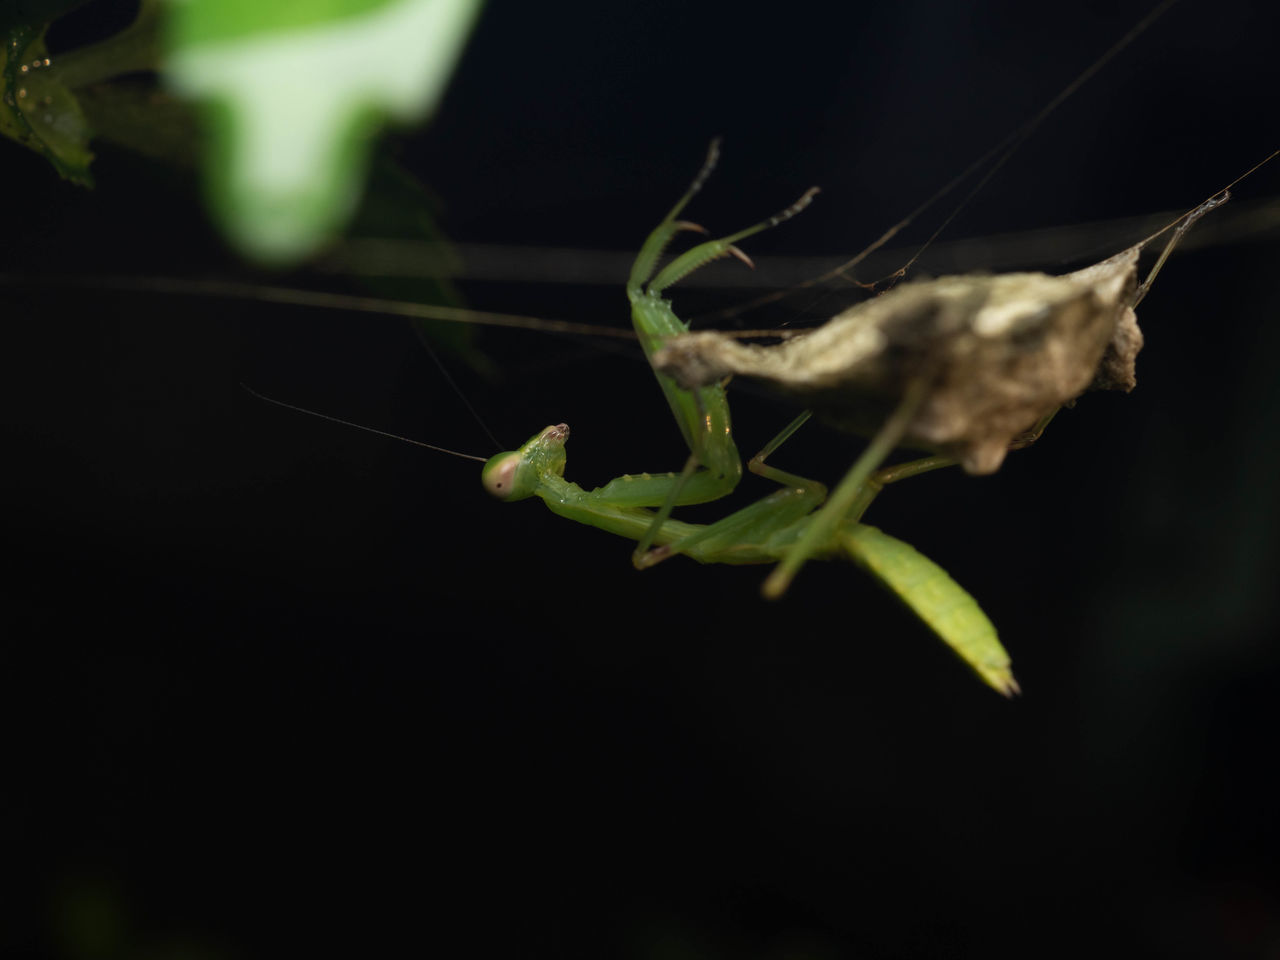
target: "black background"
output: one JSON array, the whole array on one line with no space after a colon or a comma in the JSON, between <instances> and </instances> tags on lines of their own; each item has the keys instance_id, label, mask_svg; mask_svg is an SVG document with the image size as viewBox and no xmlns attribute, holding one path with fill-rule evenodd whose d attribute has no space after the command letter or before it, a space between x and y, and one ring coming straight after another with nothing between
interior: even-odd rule
<instances>
[{"instance_id":1,"label":"black background","mask_svg":"<svg viewBox=\"0 0 1280 960\"><path fill-rule=\"evenodd\" d=\"M493 450L402 321L215 300L13 285L3 292L4 594L0 699L6 706L3 827L26 893L8 904L18 955L272 957L336 953L526 957L769 958L1059 956L1266 957L1279 950L1276 607L1280 320L1275 219L1227 228L1280 190L1274 165L1250 180L1168 267L1140 312L1148 340L1134 394L1088 397L990 479L942 472L889 491L868 518L937 559L984 603L1012 654L1025 696L1008 703L981 685L889 597L849 566L811 564L782 603L758 599L762 569L702 567L680 560L637 574L626 543L551 516L539 503L497 504L482 495L474 466L262 405L238 386L485 456ZM825 192L801 218L747 244L767 272L769 256L853 254L1044 104L1146 13L1147 3L786 3L766 12L735 3L535 4L492 0L433 124L388 137L384 148L431 187L445 232L459 241L632 252L686 185L713 134L726 137L721 167L688 215L720 233L757 220L816 182ZM1278 146L1275 19L1262 3L1186 1L1165 16L1053 115L946 232L946 241L1190 208ZM35 156L3 143L6 274L197 277L239 270L205 223L191 176L102 147L92 194L64 184ZM482 331L498 379L454 372L505 447L560 419L573 425L568 476L590 486L623 472L679 467L679 438L637 353L532 332ZM475 307L625 326L621 275L614 284L496 283L465 288ZM810 427L774 460L831 481L854 457L857 442ZM968 261L962 268L1062 268L1109 254L1142 234L1102 230L1033 263ZM734 389L739 445L752 452L792 415L766 396ZM741 293L677 289L678 312L722 307ZM959 198L946 199L906 237L921 242ZM830 291L799 298L796 310L829 314Z\"/></svg>"}]
</instances>

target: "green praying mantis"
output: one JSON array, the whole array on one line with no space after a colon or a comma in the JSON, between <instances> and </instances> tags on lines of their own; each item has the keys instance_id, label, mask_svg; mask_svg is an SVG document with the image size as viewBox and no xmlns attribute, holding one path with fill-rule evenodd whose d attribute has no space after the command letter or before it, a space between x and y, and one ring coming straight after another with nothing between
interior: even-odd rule
<instances>
[{"instance_id":1,"label":"green praying mantis","mask_svg":"<svg viewBox=\"0 0 1280 960\"><path fill-rule=\"evenodd\" d=\"M518 450L496 454L486 463L481 477L488 492L505 501L539 496L555 514L638 541L632 560L643 568L680 553L702 563L777 564L764 586L766 596L780 596L807 558L845 558L859 564L896 594L990 686L1008 697L1019 690L993 624L973 598L940 567L906 543L860 521L884 485L923 470L922 462L882 471L878 469L904 435L925 394L924 382L913 384L830 498L824 485L771 466L766 461L810 416L802 413L747 463L751 472L777 482L781 489L711 524L693 524L670 518L675 507L717 500L733 491L742 476L741 459L732 434L729 405L723 381L681 385L668 373L655 374L691 454L682 472L622 476L589 491L564 478L569 427L562 423L543 428ZM788 220L807 206L816 192L812 189L777 215L726 237L700 243L657 270L658 260L676 233L693 227L677 218L705 182L717 161L716 143L688 190L646 239L633 264L627 286L633 325L650 364L670 340L689 331L663 294L680 279L717 257L738 253L734 243Z\"/></svg>"},{"instance_id":2,"label":"green praying mantis","mask_svg":"<svg viewBox=\"0 0 1280 960\"><path fill-rule=\"evenodd\" d=\"M677 218L712 173L719 147L714 142L699 175L640 248L627 284L633 326L690 452L681 472L621 476L591 491L565 479L567 424L548 425L518 449L490 457L481 473L485 489L502 501L539 497L557 515L637 541L632 562L641 569L680 554L704 563L776 565L762 585L765 597L779 598L809 559L845 559L859 565L899 598L991 688L1008 697L1020 691L995 627L972 596L935 563L908 544L862 521L885 485L955 464L974 474L993 473L1008 451L1034 443L1057 410L1090 389L1132 389L1135 356L1143 343L1134 312L1173 247L1194 222L1229 198L1229 186L1162 230L1105 261L1059 278L1037 273L956 277L906 284L846 311L815 332L769 347L743 345L724 333L690 333L663 293L710 260L729 255L745 258L735 243L794 217L811 202L816 188L774 216L726 237L702 242L657 269L664 250L679 231L703 229ZM809 406L747 463L751 472L779 483L779 490L711 524L693 524L672 518L673 508L712 501L730 494L743 474L724 385L735 374L767 380ZM816 412L872 439L834 490L768 464L767 459ZM1144 282L1137 282L1137 256L1149 242L1172 228L1174 233ZM930 456L884 467L886 460L898 446L934 451Z\"/></svg>"}]
</instances>

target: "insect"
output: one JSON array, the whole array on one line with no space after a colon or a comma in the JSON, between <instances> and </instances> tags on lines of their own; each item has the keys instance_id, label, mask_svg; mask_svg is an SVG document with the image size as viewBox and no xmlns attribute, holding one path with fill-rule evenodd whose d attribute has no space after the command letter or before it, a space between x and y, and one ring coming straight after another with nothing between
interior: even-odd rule
<instances>
[{"instance_id":1,"label":"insect","mask_svg":"<svg viewBox=\"0 0 1280 960\"><path fill-rule=\"evenodd\" d=\"M518 450L496 454L483 468L483 484L492 495L511 502L537 495L558 515L637 540L636 565L646 566L679 552L703 563L767 564L784 558L808 536L827 494L825 486L768 465L765 460L801 423L798 419L749 462L751 471L779 483L782 489L712 524L696 525L669 519L672 507L719 498L733 489L741 475L740 458L732 437L725 387L712 381L687 389L662 373L657 377L692 455L684 472L621 477L590 491L565 479L567 424L546 426ZM970 596L938 567L907 545L874 528L856 522L838 525L811 547L812 554L847 557L863 565L907 602L987 683L1007 696L1018 690L1007 657L990 622ZM654 274L658 255L685 225L676 219L713 169L718 149L714 143L706 162L687 192L649 236L636 259L627 288L634 325L647 355L652 356L666 339L687 330L662 295L667 288L696 268L734 249L733 243L789 219L810 202L814 190L772 218L732 235L699 244ZM894 445L882 439L877 449L881 458Z\"/></svg>"},{"instance_id":2,"label":"insect","mask_svg":"<svg viewBox=\"0 0 1280 960\"><path fill-rule=\"evenodd\" d=\"M1140 286L1137 279L1138 255L1164 230L1091 267L1060 277L1036 274L944 278L902 286L844 312L819 329L773 347L748 346L721 332L690 333L662 294L680 279L719 256L742 255L734 243L790 219L809 204L816 189L766 221L725 237L700 243L657 271L658 257L676 233L691 226L676 219L703 185L717 161L717 142L687 192L647 238L633 266L627 288L633 324L691 454L682 473L626 475L589 491L565 479L567 424L548 425L518 450L495 454L482 470L485 489L503 501L539 497L560 516L636 540L635 565L643 568L680 553L704 563L778 564L763 587L767 596L781 596L802 564L811 557L849 559L861 565L897 595L992 687L1008 696L1019 689L995 629L970 595L914 548L860 521L876 495L886 484L957 463L974 475L996 471L1008 451L1033 442L1058 409L1090 389L1131 389L1142 338L1134 311L1174 245L1199 218L1229 199L1226 189L1181 218L1159 261ZM748 463L752 472L777 482L782 489L712 524L690 524L670 519L673 507L718 499L733 490L742 474L723 383L733 373L768 380L826 417L873 439L829 498L825 486L765 462L811 415L803 412ZM934 450L936 455L880 470L885 458L899 445Z\"/></svg>"}]
</instances>

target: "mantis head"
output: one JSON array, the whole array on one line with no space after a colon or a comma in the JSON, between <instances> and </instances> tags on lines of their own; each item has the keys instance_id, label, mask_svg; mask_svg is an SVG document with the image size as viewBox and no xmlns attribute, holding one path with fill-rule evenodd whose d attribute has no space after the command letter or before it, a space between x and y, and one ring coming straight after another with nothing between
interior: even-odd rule
<instances>
[{"instance_id":1,"label":"mantis head","mask_svg":"<svg viewBox=\"0 0 1280 960\"><path fill-rule=\"evenodd\" d=\"M562 423L546 427L537 433L518 450L499 453L489 459L482 468L482 482L486 490L496 498L509 501L524 499L534 495L542 478L548 476L562 477L566 461L565 444L569 435L569 425Z\"/></svg>"}]
</instances>

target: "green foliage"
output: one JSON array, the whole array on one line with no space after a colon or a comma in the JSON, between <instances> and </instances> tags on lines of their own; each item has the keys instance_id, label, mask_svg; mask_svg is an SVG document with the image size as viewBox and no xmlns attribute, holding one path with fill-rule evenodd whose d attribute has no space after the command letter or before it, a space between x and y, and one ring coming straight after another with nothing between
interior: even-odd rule
<instances>
[{"instance_id":1,"label":"green foliage","mask_svg":"<svg viewBox=\"0 0 1280 960\"><path fill-rule=\"evenodd\" d=\"M242 252L265 262L285 262L304 257L336 232L354 210L366 170L370 140L384 118L406 123L423 121L438 103L479 8L478 0L329 0L325 3L264 4L197 0L175 6L166 30L166 80L174 90L204 105L206 183L213 213Z\"/></svg>"},{"instance_id":2,"label":"green foliage","mask_svg":"<svg viewBox=\"0 0 1280 960\"><path fill-rule=\"evenodd\" d=\"M0 55L0 132L45 157L63 178L84 186L93 184L89 168L93 155L89 148L90 128L75 96L54 70L44 42L46 27L14 26L7 29Z\"/></svg>"},{"instance_id":3,"label":"green foliage","mask_svg":"<svg viewBox=\"0 0 1280 960\"><path fill-rule=\"evenodd\" d=\"M180 157L195 138L202 146L206 188L213 215L242 254L277 265L304 258L340 231L354 211L361 192L374 135L385 120L415 124L428 118L441 98L480 7L480 0L312 0L264 4L247 0L196 0L170 4L143 0L136 23L124 31L90 47L50 58L43 41L48 24L8 26L0 59L0 133L44 155L65 178L90 186L90 138L102 134L153 156ZM165 84L181 98L200 105L201 137L192 137L183 111L170 99L138 97L136 87L110 80L162 65ZM147 103L157 104L155 116L147 116Z\"/></svg>"}]
</instances>

